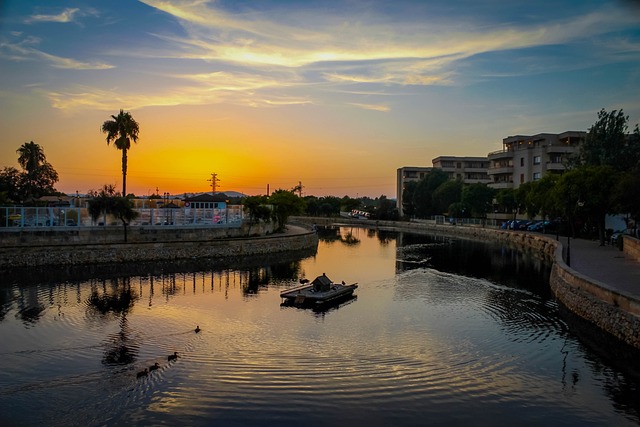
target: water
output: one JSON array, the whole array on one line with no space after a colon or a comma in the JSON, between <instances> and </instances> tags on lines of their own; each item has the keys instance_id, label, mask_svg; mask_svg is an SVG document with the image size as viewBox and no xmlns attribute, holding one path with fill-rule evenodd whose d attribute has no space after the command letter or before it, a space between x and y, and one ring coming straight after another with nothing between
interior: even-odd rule
<instances>
[{"instance_id":1,"label":"water","mask_svg":"<svg viewBox=\"0 0 640 427\"><path fill-rule=\"evenodd\" d=\"M210 425L239 426L302 425L306 426L349 425L383 426L440 425L640 425L640 364L637 354L606 340L562 310L548 292L548 263L503 247L410 234L342 227L322 230L317 254L266 259L238 260L226 266L204 261L48 271L46 275L34 270L5 274L0 292L0 425ZM279 292L305 277L312 279L324 272L335 281L358 282L357 298L324 312L280 306ZM135 374L157 361L161 368L140 379ZM174 362L166 358L176 350L180 357Z\"/></svg>"}]
</instances>

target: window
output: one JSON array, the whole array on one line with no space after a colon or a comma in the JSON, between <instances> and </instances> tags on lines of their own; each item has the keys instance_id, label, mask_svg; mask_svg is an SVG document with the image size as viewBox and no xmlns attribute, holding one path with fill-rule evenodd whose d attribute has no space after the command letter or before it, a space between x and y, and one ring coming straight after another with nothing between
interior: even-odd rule
<instances>
[{"instance_id":1,"label":"window","mask_svg":"<svg viewBox=\"0 0 640 427\"><path fill-rule=\"evenodd\" d=\"M541 173L539 172L534 172L533 174L533 178L534 182L535 180L539 180L541 177Z\"/></svg>"},{"instance_id":2,"label":"window","mask_svg":"<svg viewBox=\"0 0 640 427\"><path fill-rule=\"evenodd\" d=\"M520 160L520 166L523 167L524 165L524 157L521 157Z\"/></svg>"},{"instance_id":3,"label":"window","mask_svg":"<svg viewBox=\"0 0 640 427\"><path fill-rule=\"evenodd\" d=\"M539 165L541 162L541 157L539 156L534 156L533 159L533 164L535 165Z\"/></svg>"},{"instance_id":4,"label":"window","mask_svg":"<svg viewBox=\"0 0 640 427\"><path fill-rule=\"evenodd\" d=\"M524 183L524 174L521 174L520 177L520 182L521 184Z\"/></svg>"}]
</instances>

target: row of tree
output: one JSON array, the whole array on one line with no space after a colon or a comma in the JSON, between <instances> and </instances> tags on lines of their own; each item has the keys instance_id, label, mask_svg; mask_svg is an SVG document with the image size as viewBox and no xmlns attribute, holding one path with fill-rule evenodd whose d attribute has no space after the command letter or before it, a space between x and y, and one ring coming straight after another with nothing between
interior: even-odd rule
<instances>
[{"instance_id":1,"label":"row of tree","mask_svg":"<svg viewBox=\"0 0 640 427\"><path fill-rule=\"evenodd\" d=\"M577 154L565 160L565 172L561 174L548 173L538 180L522 184L516 189L494 190L483 184L466 185L459 181L450 181L446 173L436 169L431 171L420 181L408 183L403 193L403 212L410 217L427 218L433 215L446 214L457 217L472 217L485 218L488 212L519 213L530 217L554 218L561 217L569 221L573 235L581 230L596 230L602 244L605 236L605 219L607 214L626 214L636 225L640 220L640 131L637 124L632 133L628 133L628 118L622 110L604 111L598 112L598 119L590 129Z\"/></svg>"}]
</instances>

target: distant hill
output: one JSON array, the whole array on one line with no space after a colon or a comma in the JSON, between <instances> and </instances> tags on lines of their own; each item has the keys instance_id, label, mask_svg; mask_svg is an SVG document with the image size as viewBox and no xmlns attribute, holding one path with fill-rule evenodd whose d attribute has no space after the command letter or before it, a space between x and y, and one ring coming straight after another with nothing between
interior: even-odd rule
<instances>
[{"instance_id":1,"label":"distant hill","mask_svg":"<svg viewBox=\"0 0 640 427\"><path fill-rule=\"evenodd\" d=\"M235 198L246 197L246 195L242 193L235 191L224 191L220 192L223 193L227 195L227 196L231 198Z\"/></svg>"}]
</instances>

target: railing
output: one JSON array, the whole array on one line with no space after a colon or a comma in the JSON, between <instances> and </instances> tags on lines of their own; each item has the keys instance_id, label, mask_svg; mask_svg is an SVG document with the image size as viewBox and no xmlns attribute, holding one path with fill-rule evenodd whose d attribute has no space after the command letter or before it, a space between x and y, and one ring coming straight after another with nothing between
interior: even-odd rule
<instances>
[{"instance_id":1,"label":"railing","mask_svg":"<svg viewBox=\"0 0 640 427\"><path fill-rule=\"evenodd\" d=\"M121 226L122 222L117 218L110 215L104 215L94 222L90 216L86 208L72 207L33 207L13 206L11 207L0 207L0 227L65 227L88 226ZM139 216L128 225L135 226L162 226L166 225L197 226L223 226L232 227L241 225L243 218L243 206L233 205L223 209L167 208L152 208L134 209Z\"/></svg>"}]
</instances>

